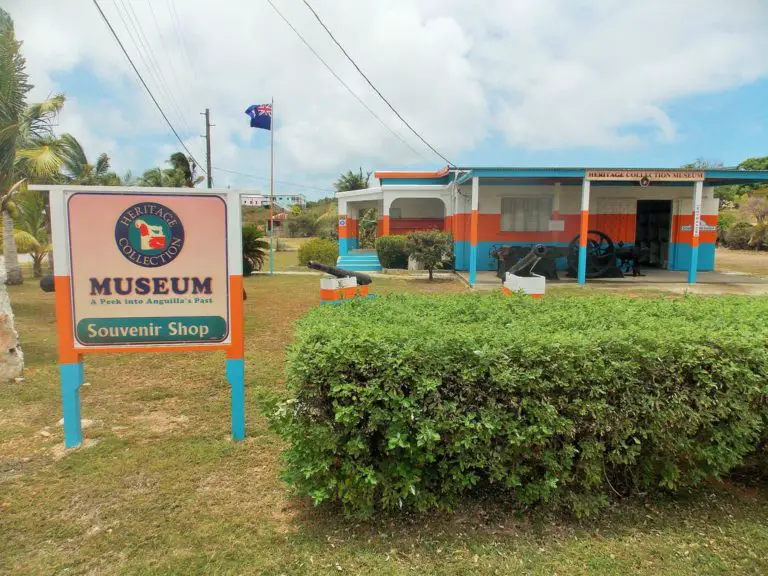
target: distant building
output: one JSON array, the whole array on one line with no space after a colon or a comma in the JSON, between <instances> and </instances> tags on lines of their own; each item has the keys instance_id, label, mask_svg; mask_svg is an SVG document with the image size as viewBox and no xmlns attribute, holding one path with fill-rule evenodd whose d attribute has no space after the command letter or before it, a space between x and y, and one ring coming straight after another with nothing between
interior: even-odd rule
<instances>
[{"instance_id":1,"label":"distant building","mask_svg":"<svg viewBox=\"0 0 768 576\"><path fill-rule=\"evenodd\" d=\"M274 202L279 206L285 208L295 205L297 205L304 209L306 203L306 199L304 195L300 194L276 194L274 197ZM241 196L241 202L243 206L247 206L268 207L270 202L270 197L266 194L260 194L256 195L245 195Z\"/></svg>"}]
</instances>

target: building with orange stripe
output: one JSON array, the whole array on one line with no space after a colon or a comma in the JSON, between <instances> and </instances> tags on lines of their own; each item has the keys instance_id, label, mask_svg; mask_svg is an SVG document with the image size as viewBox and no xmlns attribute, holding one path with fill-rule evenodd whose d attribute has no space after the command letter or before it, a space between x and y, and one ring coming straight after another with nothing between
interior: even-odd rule
<instances>
[{"instance_id":1,"label":"building with orange stripe","mask_svg":"<svg viewBox=\"0 0 768 576\"><path fill-rule=\"evenodd\" d=\"M768 183L768 171L725 169L700 170L666 169L447 167L441 170L413 172L382 171L374 173L380 184L369 189L337 193L339 208L339 266L350 269L375 270L379 263L374 259L365 260L359 249L359 216L364 209L374 208L378 216L377 235L385 236L435 228L449 233L454 237L455 269L469 272L470 283L475 284L477 271L496 270L496 261L489 255L494 246L541 244L566 246L579 234L582 242L578 277L580 284L585 282L587 230L597 229L607 233L615 243L640 246L649 256L651 265L664 269L689 271L689 282L696 283L696 271L712 271L714 267L718 202L714 195L716 185Z\"/></svg>"}]
</instances>

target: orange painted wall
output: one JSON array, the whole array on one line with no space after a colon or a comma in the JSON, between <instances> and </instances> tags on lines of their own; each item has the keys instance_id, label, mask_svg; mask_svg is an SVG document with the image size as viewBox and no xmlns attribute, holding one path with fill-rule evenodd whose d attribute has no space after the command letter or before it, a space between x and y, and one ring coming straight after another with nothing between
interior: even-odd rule
<instances>
[{"instance_id":1,"label":"orange painted wall","mask_svg":"<svg viewBox=\"0 0 768 576\"><path fill-rule=\"evenodd\" d=\"M671 241L686 244L690 244L693 236L692 227L694 219L692 214L673 216L672 222L673 232ZM708 231L700 230L699 243L715 243L717 235L716 230ZM718 219L718 215L702 215L701 220L708 225L716 228ZM689 230L680 230L684 226L690 226Z\"/></svg>"},{"instance_id":2,"label":"orange painted wall","mask_svg":"<svg viewBox=\"0 0 768 576\"><path fill-rule=\"evenodd\" d=\"M480 213L478 217L478 242L569 242L580 232L580 214L561 214L558 219L563 220L565 228L563 232L501 232L501 214L486 214ZM634 242L635 232L635 214L589 214L589 229L602 229L616 242ZM470 224L471 214L454 214L454 237L456 241L470 241Z\"/></svg>"},{"instance_id":3,"label":"orange painted wall","mask_svg":"<svg viewBox=\"0 0 768 576\"><path fill-rule=\"evenodd\" d=\"M417 231L440 230L444 230L445 223L443 218L400 218L396 219L392 218L390 221L390 235L402 235Z\"/></svg>"}]
</instances>

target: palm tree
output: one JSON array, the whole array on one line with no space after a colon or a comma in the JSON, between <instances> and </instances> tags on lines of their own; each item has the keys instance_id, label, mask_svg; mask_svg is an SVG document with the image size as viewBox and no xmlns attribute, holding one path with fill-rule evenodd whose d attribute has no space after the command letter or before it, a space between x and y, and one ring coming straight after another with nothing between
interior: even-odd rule
<instances>
[{"instance_id":1,"label":"palm tree","mask_svg":"<svg viewBox=\"0 0 768 576\"><path fill-rule=\"evenodd\" d=\"M0 8L0 209L3 221L3 251L8 284L19 284L23 282L13 230L14 226L10 211L13 197L22 187L26 179L38 180L55 179L63 162L61 142L54 137L52 131L52 121L65 102L64 95L57 95L42 102L27 107L25 101L26 95L31 88L25 69L25 61L20 52L21 43L16 40L12 18Z\"/></svg>"},{"instance_id":2,"label":"palm tree","mask_svg":"<svg viewBox=\"0 0 768 576\"><path fill-rule=\"evenodd\" d=\"M44 257L52 251L46 216L47 212L45 196L40 192L26 189L20 192L15 196L14 207L14 217L15 227L13 233L17 248L20 252L30 254L33 259L33 268L34 278L42 277L42 265Z\"/></svg>"},{"instance_id":3,"label":"palm tree","mask_svg":"<svg viewBox=\"0 0 768 576\"><path fill-rule=\"evenodd\" d=\"M338 180L334 184L336 191L339 192L364 189L368 188L371 172L367 172L364 176L361 167L358 173L355 173L350 170L345 174L341 174Z\"/></svg>"},{"instance_id":4,"label":"palm tree","mask_svg":"<svg viewBox=\"0 0 768 576\"><path fill-rule=\"evenodd\" d=\"M180 151L170 155L169 162L174 170L179 171L184 175L185 187L194 187L205 179L203 176L195 177L196 165Z\"/></svg>"},{"instance_id":5,"label":"palm tree","mask_svg":"<svg viewBox=\"0 0 768 576\"><path fill-rule=\"evenodd\" d=\"M254 226L244 226L242 232L243 274L247 276L254 270L261 270L266 254L266 252L269 248L269 243L263 239L263 232Z\"/></svg>"},{"instance_id":6,"label":"palm tree","mask_svg":"<svg viewBox=\"0 0 768 576\"><path fill-rule=\"evenodd\" d=\"M168 162L172 167L167 169L157 168L153 168L145 171L138 181L139 185L151 187L193 187L205 179L202 175L198 177L195 175L196 167L194 162L190 162L184 154L178 152L171 155Z\"/></svg>"},{"instance_id":7,"label":"palm tree","mask_svg":"<svg viewBox=\"0 0 768 576\"><path fill-rule=\"evenodd\" d=\"M72 184L89 185L105 184L113 179L115 175L110 169L110 157L105 153L100 154L94 164L89 163L83 147L77 139L70 134L63 134L60 139L64 149L65 155L62 170L67 182Z\"/></svg>"}]
</instances>

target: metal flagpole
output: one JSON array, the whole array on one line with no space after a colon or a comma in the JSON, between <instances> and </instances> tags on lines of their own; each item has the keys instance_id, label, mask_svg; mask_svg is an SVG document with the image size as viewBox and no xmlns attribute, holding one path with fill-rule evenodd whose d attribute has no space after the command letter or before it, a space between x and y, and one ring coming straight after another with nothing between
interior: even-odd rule
<instances>
[{"instance_id":1,"label":"metal flagpole","mask_svg":"<svg viewBox=\"0 0 768 576\"><path fill-rule=\"evenodd\" d=\"M269 242L270 246L269 259L270 275L273 275L274 269L273 244L273 229L274 225L273 218L274 192L274 133L275 127L274 104L274 98L272 98L271 105L270 134L271 132L270 163L271 167L270 172L270 195L269 226Z\"/></svg>"}]
</instances>

